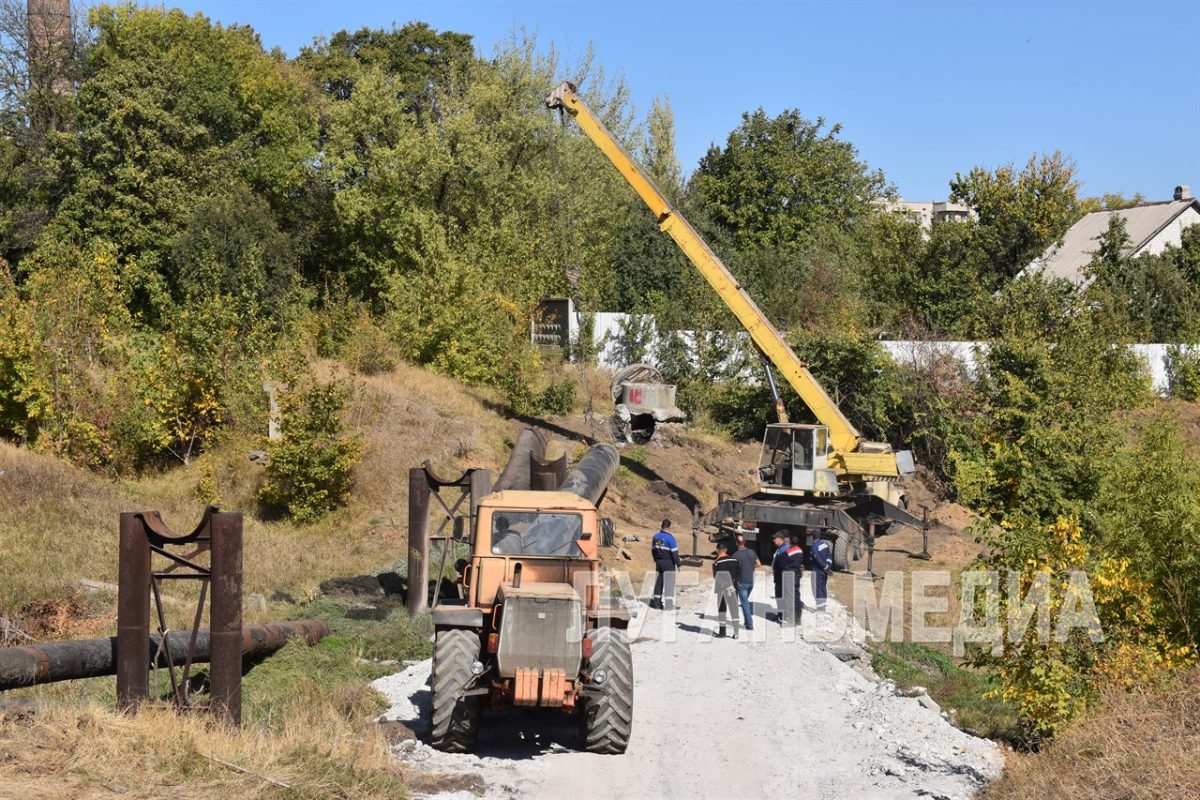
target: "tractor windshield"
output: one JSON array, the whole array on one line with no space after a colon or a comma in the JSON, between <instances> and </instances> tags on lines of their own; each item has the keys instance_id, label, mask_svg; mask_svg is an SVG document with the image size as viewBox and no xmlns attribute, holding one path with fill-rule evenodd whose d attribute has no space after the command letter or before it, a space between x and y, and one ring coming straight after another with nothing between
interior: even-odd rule
<instances>
[{"instance_id":1,"label":"tractor windshield","mask_svg":"<svg viewBox=\"0 0 1200 800\"><path fill-rule=\"evenodd\" d=\"M582 534L582 518L580 514L518 511L497 511L492 518L492 552L496 554L571 557L583 557L578 541Z\"/></svg>"}]
</instances>

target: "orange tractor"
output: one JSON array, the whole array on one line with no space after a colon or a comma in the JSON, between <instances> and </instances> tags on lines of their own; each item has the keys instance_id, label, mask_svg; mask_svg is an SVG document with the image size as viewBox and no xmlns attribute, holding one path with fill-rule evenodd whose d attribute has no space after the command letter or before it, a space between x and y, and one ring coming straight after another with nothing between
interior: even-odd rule
<instances>
[{"instance_id":1,"label":"orange tractor","mask_svg":"<svg viewBox=\"0 0 1200 800\"><path fill-rule=\"evenodd\" d=\"M633 684L632 654L625 632L630 617L619 609L602 607L598 550L602 523L596 508L620 460L616 448L602 443L591 448L556 491L502 490L480 500L471 539L472 558L461 568L459 602L443 602L434 609L435 640L432 676L432 744L451 753L473 750L483 711L514 707L554 710L578 715L583 748L594 753L623 754L632 730Z\"/></svg>"}]
</instances>

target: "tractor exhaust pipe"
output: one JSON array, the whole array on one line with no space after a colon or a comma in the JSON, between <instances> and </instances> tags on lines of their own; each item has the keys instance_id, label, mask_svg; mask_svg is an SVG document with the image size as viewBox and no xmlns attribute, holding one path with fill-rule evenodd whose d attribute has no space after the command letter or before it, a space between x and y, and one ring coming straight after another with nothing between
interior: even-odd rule
<instances>
[{"instance_id":1,"label":"tractor exhaust pipe","mask_svg":"<svg viewBox=\"0 0 1200 800\"><path fill-rule=\"evenodd\" d=\"M570 492L590 501L593 505L598 505L615 473L619 464L620 458L619 452L615 446L605 443L592 446L580 460L559 487L559 491Z\"/></svg>"}]
</instances>

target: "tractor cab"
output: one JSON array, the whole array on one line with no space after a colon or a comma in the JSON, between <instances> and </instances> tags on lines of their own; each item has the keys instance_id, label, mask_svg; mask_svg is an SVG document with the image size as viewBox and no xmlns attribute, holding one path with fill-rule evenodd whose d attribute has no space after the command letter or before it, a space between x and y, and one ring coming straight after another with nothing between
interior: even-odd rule
<instances>
[{"instance_id":1,"label":"tractor cab","mask_svg":"<svg viewBox=\"0 0 1200 800\"><path fill-rule=\"evenodd\" d=\"M828 465L830 447L828 426L822 425L777 423L768 425L764 437L758 468L760 491L768 494L799 495L815 493L824 494L837 494L839 490L835 472Z\"/></svg>"}]
</instances>

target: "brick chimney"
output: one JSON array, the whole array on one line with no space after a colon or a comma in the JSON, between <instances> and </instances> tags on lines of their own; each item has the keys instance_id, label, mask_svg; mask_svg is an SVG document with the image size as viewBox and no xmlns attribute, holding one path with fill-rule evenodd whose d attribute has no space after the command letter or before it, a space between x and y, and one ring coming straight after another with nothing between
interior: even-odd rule
<instances>
[{"instance_id":1,"label":"brick chimney","mask_svg":"<svg viewBox=\"0 0 1200 800\"><path fill-rule=\"evenodd\" d=\"M1174 200L1177 201L1188 200L1192 199L1192 195L1190 191L1190 187L1186 185L1180 185L1175 187L1174 192Z\"/></svg>"},{"instance_id":2,"label":"brick chimney","mask_svg":"<svg viewBox=\"0 0 1200 800\"><path fill-rule=\"evenodd\" d=\"M69 94L73 92L73 87L68 76L64 74L74 44L72 34L70 0L27 0L27 22L29 42L29 66L31 86L35 89L48 85L56 94Z\"/></svg>"}]
</instances>

